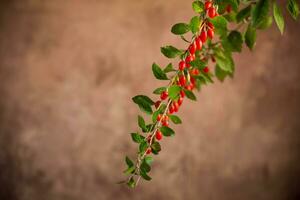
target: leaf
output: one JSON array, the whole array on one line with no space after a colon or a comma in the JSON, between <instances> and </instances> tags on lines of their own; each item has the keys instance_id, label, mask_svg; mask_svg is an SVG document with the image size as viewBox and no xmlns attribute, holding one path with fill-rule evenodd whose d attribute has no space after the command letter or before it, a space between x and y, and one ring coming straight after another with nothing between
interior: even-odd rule
<instances>
[{"instance_id":1,"label":"leaf","mask_svg":"<svg viewBox=\"0 0 300 200\"><path fill-rule=\"evenodd\" d=\"M177 85L173 85L171 86L170 86L168 90L168 94L170 99L175 100L179 97L179 92L180 94L181 87Z\"/></svg>"},{"instance_id":2,"label":"leaf","mask_svg":"<svg viewBox=\"0 0 300 200\"><path fill-rule=\"evenodd\" d=\"M200 13L204 11L204 4L200 1L194 1L192 4L193 9L196 13Z\"/></svg>"},{"instance_id":3,"label":"leaf","mask_svg":"<svg viewBox=\"0 0 300 200\"><path fill-rule=\"evenodd\" d=\"M174 71L176 71L173 67L172 63L169 63L165 68L163 71L166 73Z\"/></svg>"},{"instance_id":4,"label":"leaf","mask_svg":"<svg viewBox=\"0 0 300 200\"><path fill-rule=\"evenodd\" d=\"M193 17L190 21L190 29L194 35L195 34L198 32L200 27L199 27L200 25L200 21L199 16L197 16Z\"/></svg>"},{"instance_id":5,"label":"leaf","mask_svg":"<svg viewBox=\"0 0 300 200\"><path fill-rule=\"evenodd\" d=\"M188 24L184 23L178 23L174 25L173 26L171 30L172 33L176 35L181 35L186 33L190 31L190 26Z\"/></svg>"},{"instance_id":6,"label":"leaf","mask_svg":"<svg viewBox=\"0 0 300 200\"><path fill-rule=\"evenodd\" d=\"M143 142L145 138L145 137L137 133L131 133L131 137L134 142L139 143Z\"/></svg>"},{"instance_id":7,"label":"leaf","mask_svg":"<svg viewBox=\"0 0 300 200\"><path fill-rule=\"evenodd\" d=\"M298 3L294 0L289 0L287 5L287 9L290 14L294 20L298 20L297 19L299 15L299 7Z\"/></svg>"},{"instance_id":8,"label":"leaf","mask_svg":"<svg viewBox=\"0 0 300 200\"><path fill-rule=\"evenodd\" d=\"M176 48L172 46L164 46L166 47L161 47L161 50L162 54L168 58L174 58L180 55L181 55L182 51L181 51Z\"/></svg>"},{"instance_id":9,"label":"leaf","mask_svg":"<svg viewBox=\"0 0 300 200\"><path fill-rule=\"evenodd\" d=\"M197 57L194 61L190 62L190 65L193 67L195 67L199 69L200 70L204 69L206 67L206 63L202 61L198 58Z\"/></svg>"},{"instance_id":10,"label":"leaf","mask_svg":"<svg viewBox=\"0 0 300 200\"><path fill-rule=\"evenodd\" d=\"M151 165L153 162L153 157L149 156L147 156L144 158L146 163L149 165Z\"/></svg>"},{"instance_id":11,"label":"leaf","mask_svg":"<svg viewBox=\"0 0 300 200\"><path fill-rule=\"evenodd\" d=\"M181 124L182 122L182 121L178 116L174 115L171 115L169 116L171 120L174 124Z\"/></svg>"},{"instance_id":12,"label":"leaf","mask_svg":"<svg viewBox=\"0 0 300 200\"><path fill-rule=\"evenodd\" d=\"M144 159L143 162L141 164L140 169L145 172L147 172L151 171L151 166L147 163L146 163Z\"/></svg>"},{"instance_id":13,"label":"leaf","mask_svg":"<svg viewBox=\"0 0 300 200\"><path fill-rule=\"evenodd\" d=\"M239 11L237 15L236 14L236 19L238 23L242 21L250 16L252 6L250 5L246 7Z\"/></svg>"},{"instance_id":14,"label":"leaf","mask_svg":"<svg viewBox=\"0 0 300 200\"><path fill-rule=\"evenodd\" d=\"M188 98L194 101L198 100L197 99L193 92L188 90L184 89L184 91L187 97Z\"/></svg>"},{"instance_id":15,"label":"leaf","mask_svg":"<svg viewBox=\"0 0 300 200\"><path fill-rule=\"evenodd\" d=\"M157 153L161 151L161 144L160 146L159 142L155 142L151 145L152 151L154 154L159 154Z\"/></svg>"},{"instance_id":16,"label":"leaf","mask_svg":"<svg viewBox=\"0 0 300 200\"><path fill-rule=\"evenodd\" d=\"M258 29L264 29L269 28L272 24L273 20L274 19L270 16L266 18L261 22L262 23L258 25L257 28Z\"/></svg>"},{"instance_id":17,"label":"leaf","mask_svg":"<svg viewBox=\"0 0 300 200\"><path fill-rule=\"evenodd\" d=\"M168 78L163 70L155 63L153 63L152 67L152 71L155 77L160 80L168 80Z\"/></svg>"},{"instance_id":18,"label":"leaf","mask_svg":"<svg viewBox=\"0 0 300 200\"><path fill-rule=\"evenodd\" d=\"M241 52L242 48L243 40L243 38L240 32L236 31L231 31L229 35L228 36L228 42L229 42L231 47L231 51L236 52Z\"/></svg>"},{"instance_id":19,"label":"leaf","mask_svg":"<svg viewBox=\"0 0 300 200\"><path fill-rule=\"evenodd\" d=\"M245 34L245 42L249 49L252 50L255 44L256 40L256 29L251 26L251 24L249 24Z\"/></svg>"},{"instance_id":20,"label":"leaf","mask_svg":"<svg viewBox=\"0 0 300 200\"><path fill-rule=\"evenodd\" d=\"M148 114L152 114L152 110L151 105L155 104L154 103L150 98L144 95L138 95L132 98L133 102L137 104L142 111Z\"/></svg>"},{"instance_id":21,"label":"leaf","mask_svg":"<svg viewBox=\"0 0 300 200\"><path fill-rule=\"evenodd\" d=\"M147 132L147 130L146 126L145 121L142 116L138 115L138 124L140 128L141 128L143 132Z\"/></svg>"},{"instance_id":22,"label":"leaf","mask_svg":"<svg viewBox=\"0 0 300 200\"><path fill-rule=\"evenodd\" d=\"M284 20L280 7L276 4L278 3L274 2L273 7L273 15L278 28L279 28L279 29L281 33L282 34L283 34L284 28Z\"/></svg>"},{"instance_id":23,"label":"leaf","mask_svg":"<svg viewBox=\"0 0 300 200\"><path fill-rule=\"evenodd\" d=\"M164 91L166 91L166 87L160 87L156 89L152 92L155 94L160 94Z\"/></svg>"},{"instance_id":24,"label":"leaf","mask_svg":"<svg viewBox=\"0 0 300 200\"><path fill-rule=\"evenodd\" d=\"M133 173L135 171L135 167L133 166L131 167L130 167L123 172L125 175L129 175Z\"/></svg>"},{"instance_id":25,"label":"leaf","mask_svg":"<svg viewBox=\"0 0 300 200\"><path fill-rule=\"evenodd\" d=\"M139 153L141 153L145 152L146 148L147 150L148 145L146 141L142 141L139 146Z\"/></svg>"},{"instance_id":26,"label":"leaf","mask_svg":"<svg viewBox=\"0 0 300 200\"><path fill-rule=\"evenodd\" d=\"M160 130L164 136L168 137L169 136L174 136L175 134L174 130L171 129L171 128L164 126L163 125L160 129Z\"/></svg>"},{"instance_id":27,"label":"leaf","mask_svg":"<svg viewBox=\"0 0 300 200\"><path fill-rule=\"evenodd\" d=\"M259 0L252 11L251 15L252 19L252 25L253 27L257 27L263 22L264 18L265 20L268 16L270 4L270 0Z\"/></svg>"},{"instance_id":28,"label":"leaf","mask_svg":"<svg viewBox=\"0 0 300 200\"><path fill-rule=\"evenodd\" d=\"M219 81L220 80L222 83L224 80L228 74L229 73L225 71L220 68L218 64L217 64L215 68L215 74Z\"/></svg>"},{"instance_id":29,"label":"leaf","mask_svg":"<svg viewBox=\"0 0 300 200\"><path fill-rule=\"evenodd\" d=\"M227 33L227 21L224 17L220 15L221 16L217 16L211 19L210 18L210 22L214 25L215 29L215 33L222 36L222 35L226 35Z\"/></svg>"},{"instance_id":30,"label":"leaf","mask_svg":"<svg viewBox=\"0 0 300 200\"><path fill-rule=\"evenodd\" d=\"M149 181L152 179L150 176L148 176L146 172L142 171L140 171L140 174L143 179Z\"/></svg>"},{"instance_id":31,"label":"leaf","mask_svg":"<svg viewBox=\"0 0 300 200\"><path fill-rule=\"evenodd\" d=\"M128 180L127 184L130 188L134 188L135 186L135 182L132 176L129 181Z\"/></svg>"},{"instance_id":32,"label":"leaf","mask_svg":"<svg viewBox=\"0 0 300 200\"><path fill-rule=\"evenodd\" d=\"M129 168L133 166L134 166L134 164L132 160L127 156L125 157L125 161L128 167Z\"/></svg>"},{"instance_id":33,"label":"leaf","mask_svg":"<svg viewBox=\"0 0 300 200\"><path fill-rule=\"evenodd\" d=\"M222 70L227 71L225 72L233 73L234 67L234 63L232 58L230 52L226 52L220 49L215 49L215 56L216 62Z\"/></svg>"}]
</instances>

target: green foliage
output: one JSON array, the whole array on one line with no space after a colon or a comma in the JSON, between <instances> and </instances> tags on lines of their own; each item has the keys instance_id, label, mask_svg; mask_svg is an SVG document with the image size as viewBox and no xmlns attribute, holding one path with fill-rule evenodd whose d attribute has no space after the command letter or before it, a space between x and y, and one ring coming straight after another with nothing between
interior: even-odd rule
<instances>
[{"instance_id":1,"label":"green foliage","mask_svg":"<svg viewBox=\"0 0 300 200\"><path fill-rule=\"evenodd\" d=\"M155 63L153 63L152 67L152 71L155 77L160 80L168 80L168 78L163 70Z\"/></svg>"},{"instance_id":2,"label":"green foliage","mask_svg":"<svg viewBox=\"0 0 300 200\"><path fill-rule=\"evenodd\" d=\"M254 47L256 40L256 29L254 27L253 28L251 24L249 24L247 30L245 34L245 42L249 49L252 50Z\"/></svg>"},{"instance_id":3,"label":"green foliage","mask_svg":"<svg viewBox=\"0 0 300 200\"><path fill-rule=\"evenodd\" d=\"M204 4L200 1L196 0L198 1L194 1L192 4L193 9L196 13L200 13L204 11Z\"/></svg>"},{"instance_id":4,"label":"green foliage","mask_svg":"<svg viewBox=\"0 0 300 200\"><path fill-rule=\"evenodd\" d=\"M219 36L223 36L227 34L227 20L222 16L218 16L216 17L215 17L211 19L210 18L210 22L214 25L216 34L221 35Z\"/></svg>"},{"instance_id":5,"label":"green foliage","mask_svg":"<svg viewBox=\"0 0 300 200\"><path fill-rule=\"evenodd\" d=\"M176 24L172 27L171 32L176 35L182 35L190 31L190 27L189 24L183 23L178 23Z\"/></svg>"},{"instance_id":6,"label":"green foliage","mask_svg":"<svg viewBox=\"0 0 300 200\"><path fill-rule=\"evenodd\" d=\"M174 115L171 115L169 116L171 120L174 124L181 124L182 122L182 121L178 116Z\"/></svg>"},{"instance_id":7,"label":"green foliage","mask_svg":"<svg viewBox=\"0 0 300 200\"><path fill-rule=\"evenodd\" d=\"M161 131L163 135L168 137L169 136L174 136L175 134L174 130L171 129L171 128L164 126L160 128L160 132Z\"/></svg>"},{"instance_id":8,"label":"green foliage","mask_svg":"<svg viewBox=\"0 0 300 200\"><path fill-rule=\"evenodd\" d=\"M200 20L198 16L193 17L190 21L190 29L194 35L195 34L199 31L200 26L199 28L200 24Z\"/></svg>"},{"instance_id":9,"label":"green foliage","mask_svg":"<svg viewBox=\"0 0 300 200\"><path fill-rule=\"evenodd\" d=\"M284 31L284 20L280 7L276 4L278 3L274 2L273 7L273 15L278 28L279 28L279 29L281 33L282 35Z\"/></svg>"},{"instance_id":10,"label":"green foliage","mask_svg":"<svg viewBox=\"0 0 300 200\"><path fill-rule=\"evenodd\" d=\"M181 87L180 87L176 85L173 85L169 87L168 91L170 99L175 100L179 97L179 94L181 90Z\"/></svg>"},{"instance_id":11,"label":"green foliage","mask_svg":"<svg viewBox=\"0 0 300 200\"><path fill-rule=\"evenodd\" d=\"M181 51L176 48L172 46L164 46L166 47L161 47L161 50L162 54L168 58L174 58L182 54L182 51Z\"/></svg>"},{"instance_id":12,"label":"green foliage","mask_svg":"<svg viewBox=\"0 0 300 200\"><path fill-rule=\"evenodd\" d=\"M270 0L259 0L257 4L255 5L253 10L252 11L251 15L252 21L252 25L253 27L257 27L268 17L270 4Z\"/></svg>"},{"instance_id":13,"label":"green foliage","mask_svg":"<svg viewBox=\"0 0 300 200\"><path fill-rule=\"evenodd\" d=\"M227 38L228 38L229 46L230 44L230 50L233 52L241 52L242 48L243 41L243 37L241 33L238 31L234 31L236 30L232 31L231 31Z\"/></svg>"},{"instance_id":14,"label":"green foliage","mask_svg":"<svg viewBox=\"0 0 300 200\"><path fill-rule=\"evenodd\" d=\"M294 0L288 0L287 9L290 14L293 18L295 20L297 20L299 15L299 7L298 3Z\"/></svg>"}]
</instances>

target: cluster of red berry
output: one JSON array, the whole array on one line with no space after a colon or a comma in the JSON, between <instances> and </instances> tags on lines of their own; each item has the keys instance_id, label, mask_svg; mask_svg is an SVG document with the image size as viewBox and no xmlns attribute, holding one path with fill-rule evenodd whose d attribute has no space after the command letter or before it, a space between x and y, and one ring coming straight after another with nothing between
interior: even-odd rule
<instances>
[{"instance_id":1,"label":"cluster of red berry","mask_svg":"<svg viewBox=\"0 0 300 200\"><path fill-rule=\"evenodd\" d=\"M200 34L196 35L195 39L191 43L186 51L187 55L184 59L180 61L178 65L179 75L176 84L181 87L191 91L195 88L195 79L193 76L199 75L201 73L199 69L191 67L191 62L195 60L197 51L201 51L203 45L207 40L207 38L213 39L214 35L214 28L213 24L206 20L201 27ZM168 97L168 91L163 91L160 96L160 100L155 103L156 110L160 106L161 102L168 99L169 105L167 114L172 114L178 112L179 108L182 104L185 96L185 92L181 89L179 99L176 101L171 101ZM206 13L209 18L213 18L218 15L216 9L211 1L205 1L205 7ZM159 122L164 126L169 126L169 119L168 115L159 114L157 117L157 122ZM162 132L158 129L155 133L155 137L158 141L162 139ZM202 73L209 73L209 69L206 65L203 69ZM146 150L146 154L151 154L151 148ZM148 139L150 143L151 141L152 135L149 135ZM202 59L204 62L207 58L203 57Z\"/></svg>"}]
</instances>

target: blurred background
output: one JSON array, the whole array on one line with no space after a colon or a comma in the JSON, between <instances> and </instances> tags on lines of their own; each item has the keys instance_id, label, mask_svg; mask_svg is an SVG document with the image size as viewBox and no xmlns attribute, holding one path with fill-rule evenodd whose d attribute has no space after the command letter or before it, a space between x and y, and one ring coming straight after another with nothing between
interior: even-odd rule
<instances>
[{"instance_id":1,"label":"blurred background","mask_svg":"<svg viewBox=\"0 0 300 200\"><path fill-rule=\"evenodd\" d=\"M154 79L151 70L152 63L166 64L170 61L161 55L159 47L168 44L183 47L184 43L170 32L170 28L174 23L188 21L193 15L191 1L175 0L108 0L1 0L0 7L0 190L0 200L109 200L113 199L158 200L295 200L300 199L300 164L299 160L300 140L300 65L300 26L284 13L287 18L285 34L281 36L275 25L266 31L259 31L256 49L251 53L245 46L242 53L235 55L236 65L236 76L222 84L218 82L205 88L198 95L199 102L186 101L179 114L182 118L183 124L175 127L176 137L162 140L162 153L156 157L151 174L153 179L150 183L142 182L135 191L115 184L124 178L121 171L125 169L124 155L135 156L136 146L131 140L129 133L137 130L137 116L140 112L130 99L137 94L151 95L153 89L166 83Z\"/></svg>"}]
</instances>

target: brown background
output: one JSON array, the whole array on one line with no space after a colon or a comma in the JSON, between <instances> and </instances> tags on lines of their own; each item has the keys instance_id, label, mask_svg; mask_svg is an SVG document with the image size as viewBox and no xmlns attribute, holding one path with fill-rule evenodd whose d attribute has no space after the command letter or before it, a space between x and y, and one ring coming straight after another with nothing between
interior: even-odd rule
<instances>
[{"instance_id":1,"label":"brown background","mask_svg":"<svg viewBox=\"0 0 300 200\"><path fill-rule=\"evenodd\" d=\"M136 148L127 133L137 130L136 117L139 111L130 98L137 94L151 95L152 89L165 83L153 79L150 67L153 61L163 65L169 61L159 53L159 47L168 43L183 48L183 42L168 31L175 22L189 20L193 14L190 5L191 1L170 0L166 1L156 0L32 0L2 1L0 15L0 128L0 200L105 200L116 199L199 200L300 200L299 189L300 167L299 163L300 71L300 26L289 18L286 30L282 38L275 26L266 31L259 32L257 47L252 54L245 47L243 53L235 56L237 69L235 78L222 84L218 82L206 88L198 95L199 102L185 102L180 112L184 124L176 127L177 137L162 140L163 151L156 159L151 174L154 180L150 183L143 182L135 191L114 184L123 178L121 171L125 168L123 158L125 154L134 157Z\"/></svg>"}]
</instances>

